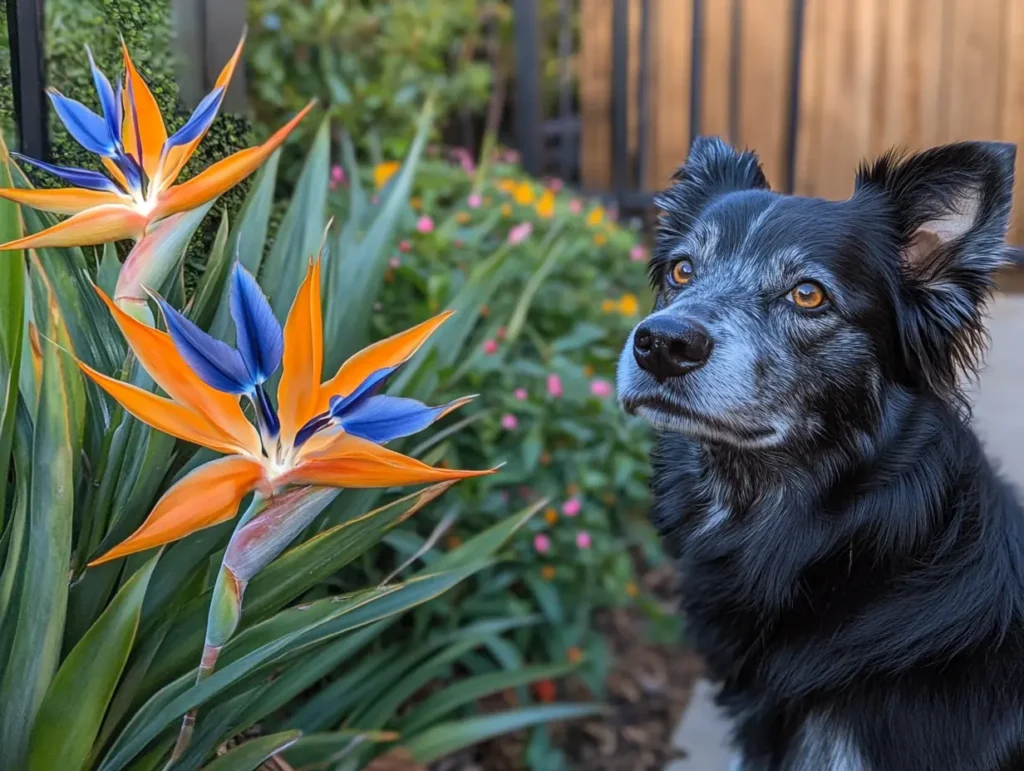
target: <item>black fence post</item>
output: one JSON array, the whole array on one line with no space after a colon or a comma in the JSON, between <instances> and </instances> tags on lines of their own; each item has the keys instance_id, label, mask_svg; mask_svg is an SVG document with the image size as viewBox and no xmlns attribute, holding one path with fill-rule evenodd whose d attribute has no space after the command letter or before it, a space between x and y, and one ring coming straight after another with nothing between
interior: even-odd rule
<instances>
[{"instance_id":1,"label":"black fence post","mask_svg":"<svg viewBox=\"0 0 1024 771\"><path fill-rule=\"evenodd\" d=\"M19 138L19 149L25 155L39 159L46 159L49 155L48 126L48 112L44 90L45 86L43 36L43 0L6 0L15 119Z\"/></svg>"},{"instance_id":2,"label":"black fence post","mask_svg":"<svg viewBox=\"0 0 1024 771\"><path fill-rule=\"evenodd\" d=\"M516 60L515 105L515 134L524 169L533 176L541 174L543 149L542 136L541 85L540 81L538 47L539 37L538 0L514 0L515 54Z\"/></svg>"}]
</instances>

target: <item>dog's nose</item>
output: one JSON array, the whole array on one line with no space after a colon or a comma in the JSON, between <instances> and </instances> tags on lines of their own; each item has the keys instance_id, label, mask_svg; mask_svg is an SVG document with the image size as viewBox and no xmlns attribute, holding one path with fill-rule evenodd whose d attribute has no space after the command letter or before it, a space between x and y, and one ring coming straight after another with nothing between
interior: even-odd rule
<instances>
[{"instance_id":1,"label":"dog's nose","mask_svg":"<svg viewBox=\"0 0 1024 771\"><path fill-rule=\"evenodd\" d=\"M678 377L699 367L706 362L714 346L714 342L705 327L693 320L657 316L644 321L634 334L634 357L639 366L650 373L660 381L673 377Z\"/></svg>"}]
</instances>

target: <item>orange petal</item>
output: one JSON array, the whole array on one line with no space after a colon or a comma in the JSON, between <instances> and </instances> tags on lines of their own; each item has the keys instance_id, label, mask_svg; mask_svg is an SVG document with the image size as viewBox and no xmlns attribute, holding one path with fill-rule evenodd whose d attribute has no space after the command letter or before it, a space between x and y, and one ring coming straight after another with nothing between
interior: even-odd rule
<instances>
[{"instance_id":1,"label":"orange petal","mask_svg":"<svg viewBox=\"0 0 1024 771\"><path fill-rule=\"evenodd\" d=\"M327 410L331 396L347 396L370 375L381 369L392 367L407 361L455 311L446 311L414 327L373 344L356 353L343 363L334 377L321 385L318 405L312 414L318 414Z\"/></svg>"},{"instance_id":2,"label":"orange petal","mask_svg":"<svg viewBox=\"0 0 1024 771\"><path fill-rule=\"evenodd\" d=\"M115 559L162 545L227 520L234 516L242 499L264 479L264 469L258 461L247 457L229 456L205 464L195 469L170 488L161 498L140 528L124 541L88 565L93 566Z\"/></svg>"},{"instance_id":3,"label":"orange petal","mask_svg":"<svg viewBox=\"0 0 1024 771\"><path fill-rule=\"evenodd\" d=\"M241 446L228 434L191 409L173 401L114 378L109 377L76 360L80 369L135 417L156 429L180 439L200 445L222 453L239 454L247 452L247 448Z\"/></svg>"},{"instance_id":4,"label":"orange petal","mask_svg":"<svg viewBox=\"0 0 1024 771\"><path fill-rule=\"evenodd\" d=\"M133 156L143 167L148 177L153 180L158 172L163 146L167 138L167 132L158 105L150 90L131 60L127 47L122 39L122 49L127 80L131 85L131 93L134 98L135 106L134 115L132 110L127 82L122 90L123 112L122 142L127 153ZM143 157L139 160L135 124L137 117Z\"/></svg>"},{"instance_id":5,"label":"orange petal","mask_svg":"<svg viewBox=\"0 0 1024 771\"><path fill-rule=\"evenodd\" d=\"M279 480L283 483L321 485L346 488L380 488L446 481L492 474L495 470L460 470L436 468L376 444L348 434L340 434L335 442L318 451L306 453L300 463Z\"/></svg>"},{"instance_id":6,"label":"orange petal","mask_svg":"<svg viewBox=\"0 0 1024 771\"><path fill-rule=\"evenodd\" d=\"M85 210L39 233L0 245L0 251L5 250L31 248L82 246L96 245L128 238L140 239L145 230L147 218L128 206L107 204Z\"/></svg>"},{"instance_id":7,"label":"orange petal","mask_svg":"<svg viewBox=\"0 0 1024 771\"><path fill-rule=\"evenodd\" d=\"M119 183L123 189L127 190L129 187L127 180L123 173L113 160L102 156L101 161L107 172L113 177L115 181Z\"/></svg>"},{"instance_id":8,"label":"orange petal","mask_svg":"<svg viewBox=\"0 0 1024 771\"><path fill-rule=\"evenodd\" d=\"M34 189L0 188L0 197L44 211L65 214L77 214L88 209L104 205L125 204L129 199L115 193L75 188L47 189Z\"/></svg>"},{"instance_id":9,"label":"orange petal","mask_svg":"<svg viewBox=\"0 0 1024 771\"><path fill-rule=\"evenodd\" d=\"M285 444L290 445L297 430L316 414L315 410L318 402L323 353L321 303L320 261L316 260L310 266L293 302L283 331L284 337L283 369L278 390L278 412L281 425L281 438Z\"/></svg>"},{"instance_id":10,"label":"orange petal","mask_svg":"<svg viewBox=\"0 0 1024 771\"><path fill-rule=\"evenodd\" d=\"M169 151L163 165L164 170L161 174L161 189L173 184L205 136L205 132L188 144L172 148ZM244 32L233 54L220 73L214 85L214 91L218 88L227 89L241 55L245 41L245 34Z\"/></svg>"},{"instance_id":11,"label":"orange petal","mask_svg":"<svg viewBox=\"0 0 1024 771\"><path fill-rule=\"evenodd\" d=\"M169 335L145 324L126 313L97 287L96 291L107 306L141 364L153 379L172 399L199 414L216 427L237 446L252 454L259 454L261 445L257 431L246 418L239 404L238 397L215 390L200 380L181 357Z\"/></svg>"},{"instance_id":12,"label":"orange petal","mask_svg":"<svg viewBox=\"0 0 1024 771\"><path fill-rule=\"evenodd\" d=\"M313 106L313 101L262 145L242 150L212 165L195 177L181 184L170 188L161 194L152 216L157 219L179 212L192 209L219 196L256 170L266 159L286 138Z\"/></svg>"}]
</instances>

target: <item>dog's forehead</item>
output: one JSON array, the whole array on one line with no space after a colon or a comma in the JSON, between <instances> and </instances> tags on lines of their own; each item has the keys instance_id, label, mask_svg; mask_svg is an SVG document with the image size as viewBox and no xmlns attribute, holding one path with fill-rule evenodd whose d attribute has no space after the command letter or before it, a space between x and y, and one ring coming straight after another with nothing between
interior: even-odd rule
<instances>
[{"instance_id":1,"label":"dog's forehead","mask_svg":"<svg viewBox=\"0 0 1024 771\"><path fill-rule=\"evenodd\" d=\"M839 250L846 237L847 223L839 205L831 201L782 195L764 191L744 191L721 196L703 211L687 234L675 239L670 249L674 256L691 255L705 264L758 261L763 267L767 262L784 271L798 263L810 261L827 263Z\"/></svg>"}]
</instances>

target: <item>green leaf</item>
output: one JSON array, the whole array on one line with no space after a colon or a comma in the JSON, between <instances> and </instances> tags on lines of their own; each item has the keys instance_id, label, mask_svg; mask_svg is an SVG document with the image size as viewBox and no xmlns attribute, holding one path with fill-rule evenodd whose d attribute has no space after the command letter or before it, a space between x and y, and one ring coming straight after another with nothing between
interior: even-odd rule
<instances>
[{"instance_id":1,"label":"green leaf","mask_svg":"<svg viewBox=\"0 0 1024 771\"><path fill-rule=\"evenodd\" d=\"M548 252L544 261L527 282L507 325L506 345L511 346L517 341L524 325L531 306L538 291L552 271L569 251L561 242L555 242Z\"/></svg>"},{"instance_id":2,"label":"green leaf","mask_svg":"<svg viewBox=\"0 0 1024 771\"><path fill-rule=\"evenodd\" d=\"M283 323L303 277L308 259L315 256L321 242L326 222L326 201L329 187L330 145L329 120L325 118L318 129L313 145L306 159L291 200L260 273L260 282L267 294L277 317Z\"/></svg>"},{"instance_id":3,"label":"green leaf","mask_svg":"<svg viewBox=\"0 0 1024 771\"><path fill-rule=\"evenodd\" d=\"M253 771L259 768L262 763L278 753L293 745L301 736L300 731L288 731L258 738L247 742L235 748L204 767L202 771Z\"/></svg>"},{"instance_id":4,"label":"green leaf","mask_svg":"<svg viewBox=\"0 0 1024 771\"><path fill-rule=\"evenodd\" d=\"M28 756L28 771L47 771L58 768L74 771L82 768L90 753L103 717L125 665L134 640L143 601L150 577L157 561L154 557L125 584L96 622L82 638L61 665L41 705L32 728Z\"/></svg>"},{"instance_id":5,"label":"green leaf","mask_svg":"<svg viewBox=\"0 0 1024 771\"><path fill-rule=\"evenodd\" d=\"M537 681L564 677L575 669L575 665L565 662L554 664L540 665L511 670L497 671L464 679L432 694L416 706L399 725L400 733L411 736L421 731L427 726L461 708L489 695L525 686Z\"/></svg>"},{"instance_id":6,"label":"green leaf","mask_svg":"<svg viewBox=\"0 0 1024 771\"><path fill-rule=\"evenodd\" d=\"M229 220L225 210L222 215L220 224L207 260L205 269L198 285L189 310L189 316L201 329L208 329L211 324L218 309L217 304L223 296L231 260L227 247L229 234Z\"/></svg>"},{"instance_id":7,"label":"green leaf","mask_svg":"<svg viewBox=\"0 0 1024 771\"><path fill-rule=\"evenodd\" d=\"M236 259L254 275L258 275L265 248L281 152L280 148L271 155L258 172L240 211L227 247L227 256L229 264ZM234 332L231 321L225 286L217 304L215 316L209 331L215 338L232 341Z\"/></svg>"},{"instance_id":8,"label":"green leaf","mask_svg":"<svg viewBox=\"0 0 1024 771\"><path fill-rule=\"evenodd\" d=\"M324 367L326 372L333 372L344 359L364 346L367 341L372 307L379 293L386 267L386 247L394 240L394 232L400 217L407 209L412 182L432 125L433 100L428 100L419 118L417 133L401 169L388 183L380 210L364 239L354 248L339 252L327 270L326 281L333 302L325 304L324 339L331 342L324 349Z\"/></svg>"},{"instance_id":9,"label":"green leaf","mask_svg":"<svg viewBox=\"0 0 1024 771\"><path fill-rule=\"evenodd\" d=\"M533 516L547 505L547 499L538 502L515 515L506 518L497 524L467 540L457 548L448 552L432 563L431 571L444 571L457 569L494 554Z\"/></svg>"},{"instance_id":10,"label":"green leaf","mask_svg":"<svg viewBox=\"0 0 1024 771\"><path fill-rule=\"evenodd\" d=\"M264 666L305 654L314 647L347 632L402 612L436 597L484 566L474 565L463 569L421 577L397 586L374 589L343 598L331 598L285 612L238 635L221 654L222 666L205 680L194 684L194 674L186 674L157 693L137 712L114 743L100 767L100 771L119 771L178 718L244 679L258 675Z\"/></svg>"},{"instance_id":11,"label":"green leaf","mask_svg":"<svg viewBox=\"0 0 1024 771\"><path fill-rule=\"evenodd\" d=\"M74 460L73 437L81 428L72 424L75 412L67 392L68 368L74 366L63 351L53 344L43 345L42 383L32 439L31 474L28 509L27 552L17 596L12 596L6 624L13 625L13 643L0 684L0 769L23 769L30 727L58 665L67 600L74 500ZM48 309L47 335L55 341L66 335L55 301L51 300Z\"/></svg>"},{"instance_id":12,"label":"green leaf","mask_svg":"<svg viewBox=\"0 0 1024 771\"><path fill-rule=\"evenodd\" d=\"M297 769L331 768L355 746L363 742L390 742L397 738L393 732L361 731L357 729L348 729L335 732L314 734L302 737L284 753L285 758L291 766Z\"/></svg>"},{"instance_id":13,"label":"green leaf","mask_svg":"<svg viewBox=\"0 0 1024 771\"><path fill-rule=\"evenodd\" d=\"M601 713L604 707L596 704L557 704L524 708L439 724L416 736L403 741L402 745L422 764L429 764L460 750L501 735L556 721L574 719Z\"/></svg>"},{"instance_id":14,"label":"green leaf","mask_svg":"<svg viewBox=\"0 0 1024 771\"><path fill-rule=\"evenodd\" d=\"M25 273L23 253L19 251L0 254L0 535L5 532L6 489L8 480L18 396L22 351L25 303L24 293ZM0 243L19 238L21 234L21 221L17 204L2 198L0 202ZM7 188L11 183L6 150L0 138L0 153L4 160L0 165L0 186Z\"/></svg>"},{"instance_id":15,"label":"green leaf","mask_svg":"<svg viewBox=\"0 0 1024 771\"><path fill-rule=\"evenodd\" d=\"M104 245L101 260L98 268L96 284L110 297L114 297L117 283L121 268L121 264L118 258L115 244L111 242Z\"/></svg>"}]
</instances>

